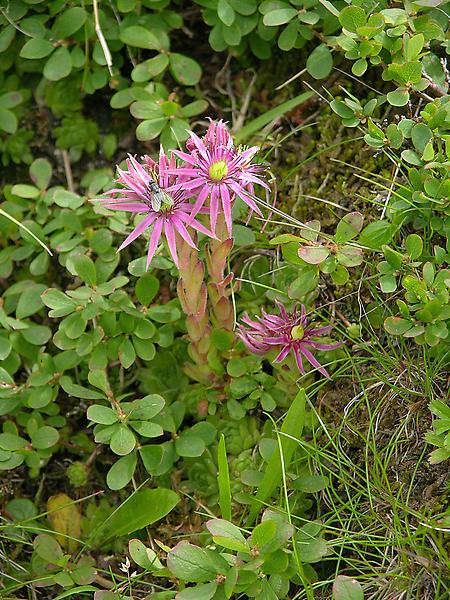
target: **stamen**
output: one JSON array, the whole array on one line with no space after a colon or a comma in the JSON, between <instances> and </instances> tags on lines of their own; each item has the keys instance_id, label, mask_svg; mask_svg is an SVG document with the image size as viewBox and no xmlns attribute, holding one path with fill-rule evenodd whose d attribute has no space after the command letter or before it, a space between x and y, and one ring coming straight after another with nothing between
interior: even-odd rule
<instances>
[{"instance_id":1,"label":"stamen","mask_svg":"<svg viewBox=\"0 0 450 600\"><path fill-rule=\"evenodd\" d=\"M227 164L224 160L220 160L210 166L209 170L209 174L210 178L214 181L221 181L227 176L228 172L228 168Z\"/></svg>"},{"instance_id":2,"label":"stamen","mask_svg":"<svg viewBox=\"0 0 450 600\"><path fill-rule=\"evenodd\" d=\"M305 332L303 327L301 325L297 325L291 328L291 336L293 340L299 340L303 338Z\"/></svg>"}]
</instances>

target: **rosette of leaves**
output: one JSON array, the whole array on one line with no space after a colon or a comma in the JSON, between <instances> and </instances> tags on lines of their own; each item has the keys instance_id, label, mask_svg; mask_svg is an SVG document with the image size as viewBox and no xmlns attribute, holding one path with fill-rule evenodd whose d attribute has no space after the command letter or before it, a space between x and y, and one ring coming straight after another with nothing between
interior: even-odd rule
<instances>
[{"instance_id":1,"label":"rosette of leaves","mask_svg":"<svg viewBox=\"0 0 450 600\"><path fill-rule=\"evenodd\" d=\"M125 402L113 401L110 407L98 404L91 405L88 409L87 418L95 424L94 430L95 442L100 443L107 443L114 453L122 457L110 470L107 476L107 483L113 489L119 489L125 485L131 480L136 464L136 455L134 451L137 444L136 434L144 438L154 438L159 437L164 433L161 425L153 420L155 416L159 414L165 405L164 399L156 393L131 402Z\"/></svg>"},{"instance_id":2,"label":"rosette of leaves","mask_svg":"<svg viewBox=\"0 0 450 600\"><path fill-rule=\"evenodd\" d=\"M356 238L363 226L363 216L357 212L352 212L343 217L338 223L334 236L326 236L320 235L321 225L319 221L315 220L306 223L304 227L300 229L300 236L294 236L290 234L283 234L273 239L271 244L283 244L283 256L287 260L304 266L301 276L295 281L302 295L310 291L314 291L317 286L319 273L328 274L336 285L343 285L349 280L348 268L360 265L363 260L363 249L358 245L348 243ZM290 296L295 298L295 289L290 289Z\"/></svg>"},{"instance_id":3,"label":"rosette of leaves","mask_svg":"<svg viewBox=\"0 0 450 600\"><path fill-rule=\"evenodd\" d=\"M245 450L236 456L231 456L229 463L231 479L231 489L234 500L238 501L242 498L245 502L247 500L241 496L242 492L250 491L250 487L256 486L261 482L262 474L257 469L255 453L251 447L251 449Z\"/></svg>"},{"instance_id":4,"label":"rosette of leaves","mask_svg":"<svg viewBox=\"0 0 450 600\"><path fill-rule=\"evenodd\" d=\"M24 432L19 432L17 425L11 420L5 421L0 436L0 470L11 470L24 463L28 466L30 477L36 477L41 469L48 461L57 448L60 435L57 427L62 427L66 422L64 417L60 416L58 409L55 405L55 410L47 411L51 413L42 415L37 411L28 412L12 410L10 402L6 402L6 407L13 417L17 417ZM5 370L0 369L0 379L4 388L14 383ZM19 399L14 397L15 402L18 403ZM2 396L2 404L6 400Z\"/></svg>"},{"instance_id":5,"label":"rosette of leaves","mask_svg":"<svg viewBox=\"0 0 450 600\"><path fill-rule=\"evenodd\" d=\"M339 21L342 27L342 33L337 37L336 41L340 48L345 52L344 56L348 59L354 61L352 67L352 71L355 76L362 76L367 69L369 64L376 65L380 64L381 60L380 53L382 49L383 32L385 25L385 19L382 12L367 14L363 7L350 5L343 8L339 13Z\"/></svg>"},{"instance_id":6,"label":"rosette of leaves","mask_svg":"<svg viewBox=\"0 0 450 600\"><path fill-rule=\"evenodd\" d=\"M248 416L239 420L220 419L217 423L220 433L224 434L228 453L232 455L238 455L243 451L247 450L257 444L261 434L257 419L252 416Z\"/></svg>"},{"instance_id":7,"label":"rosette of leaves","mask_svg":"<svg viewBox=\"0 0 450 600\"><path fill-rule=\"evenodd\" d=\"M94 559L88 556L83 556L77 561L73 561L70 553L64 553L63 549L54 536L46 533L41 533L34 538L33 543L34 549L31 562L36 583L40 586L44 587L56 585L69 589L75 586L80 586L87 585L93 582L97 574L94 564Z\"/></svg>"},{"instance_id":8,"label":"rosette of leaves","mask_svg":"<svg viewBox=\"0 0 450 600\"><path fill-rule=\"evenodd\" d=\"M228 361L226 369L231 378L228 388L229 392L226 406L229 414L233 420L241 420L246 414L246 412L254 409L260 406L265 411L272 412L278 405L283 403L283 392L279 385L276 377L263 371L262 366L262 358L253 356L235 357Z\"/></svg>"},{"instance_id":9,"label":"rosette of leaves","mask_svg":"<svg viewBox=\"0 0 450 600\"><path fill-rule=\"evenodd\" d=\"M91 155L96 151L99 139L99 129L97 123L91 119L87 119L81 115L74 114L63 118L60 125L54 129L57 148L68 150L71 161L76 162L79 160L84 152Z\"/></svg>"},{"instance_id":10,"label":"rosette of leaves","mask_svg":"<svg viewBox=\"0 0 450 600\"><path fill-rule=\"evenodd\" d=\"M170 93L164 84L152 84L144 88L134 86L118 92L111 98L111 106L116 109L129 105L131 114L137 119L141 121L136 129L136 136L138 140L145 141L159 138L160 142L166 150L170 148L177 147L188 138L190 126L189 119L203 112L209 104L204 100L196 100L184 106L181 105L175 93Z\"/></svg>"},{"instance_id":11,"label":"rosette of leaves","mask_svg":"<svg viewBox=\"0 0 450 600\"><path fill-rule=\"evenodd\" d=\"M336 39L336 43L345 53L345 57L353 61L352 71L355 76L360 77L365 73L369 65L383 65L382 78L387 81L392 81L397 86L394 91L388 92L387 99L390 104L396 106L404 106L409 102L411 91L420 92L427 88L431 80L435 86L443 86L445 78L443 70L436 55L431 50L430 45L438 46L445 43L445 32L448 28L448 20L431 4L418 2L413 12L407 5L403 8L392 8L385 4L378 12L372 12L367 6L355 5L346 6L338 12L339 21L342 27L342 33Z\"/></svg>"},{"instance_id":12,"label":"rosette of leaves","mask_svg":"<svg viewBox=\"0 0 450 600\"><path fill-rule=\"evenodd\" d=\"M397 305L400 315L387 317L384 323L384 327L388 333L414 339L415 343L433 346L438 346L442 341L447 339L449 334L448 324L450 320L449 290L450 286L450 270L446 268L437 269L432 262L428 261L423 264L421 271L403 276L401 283L405 291L404 300L397 300Z\"/></svg>"},{"instance_id":13,"label":"rosette of leaves","mask_svg":"<svg viewBox=\"0 0 450 600\"><path fill-rule=\"evenodd\" d=\"M334 99L330 102L330 106L333 111L341 117L343 125L347 127L357 127L358 125L370 122L370 118L373 114L376 108L384 102L383 97L370 99L366 100L365 102L361 101L345 89L343 91L347 97L341 100L338 99Z\"/></svg>"},{"instance_id":14,"label":"rosette of leaves","mask_svg":"<svg viewBox=\"0 0 450 600\"><path fill-rule=\"evenodd\" d=\"M113 408L95 404L88 407L87 418L97 425L94 428L95 441L109 444L112 451L120 456L128 455L136 446L136 433L144 437L151 438L162 436L163 431L162 427L151 420L164 408L165 402L161 396L154 394L132 402L113 402Z\"/></svg>"},{"instance_id":15,"label":"rosette of leaves","mask_svg":"<svg viewBox=\"0 0 450 600\"><path fill-rule=\"evenodd\" d=\"M442 400L434 399L429 405L429 409L434 416L432 424L432 430L425 434L425 441L438 448L432 451L428 459L431 464L437 464L445 461L450 458L450 406Z\"/></svg>"},{"instance_id":16,"label":"rosette of leaves","mask_svg":"<svg viewBox=\"0 0 450 600\"><path fill-rule=\"evenodd\" d=\"M377 269L380 273L380 280L379 278L380 287L384 293L391 293L396 291L398 286L398 277L409 272L413 272L423 264L418 260L423 251L423 242L421 237L416 234L411 234L405 238L405 249L404 253L398 251L385 244L382 248L385 259L377 264Z\"/></svg>"},{"instance_id":17,"label":"rosette of leaves","mask_svg":"<svg viewBox=\"0 0 450 600\"><path fill-rule=\"evenodd\" d=\"M185 479L181 484L181 489L200 498L203 502L212 507L217 505L219 497L219 493L217 481L217 466L209 454L205 454L198 458L187 458L182 461L183 470Z\"/></svg>"},{"instance_id":18,"label":"rosette of leaves","mask_svg":"<svg viewBox=\"0 0 450 600\"><path fill-rule=\"evenodd\" d=\"M182 541L169 551L167 557L167 567L171 574L184 583L194 584L176 595L181 600L201 596L208 593L210 598L217 593L222 593L226 596L245 594L250 597L289 598L290 581L297 571L290 543L294 528L283 515L267 510L262 517L262 522L252 530L251 535L245 534L234 524L223 519L212 519L205 524L215 545L225 550L202 548L187 541Z\"/></svg>"}]
</instances>

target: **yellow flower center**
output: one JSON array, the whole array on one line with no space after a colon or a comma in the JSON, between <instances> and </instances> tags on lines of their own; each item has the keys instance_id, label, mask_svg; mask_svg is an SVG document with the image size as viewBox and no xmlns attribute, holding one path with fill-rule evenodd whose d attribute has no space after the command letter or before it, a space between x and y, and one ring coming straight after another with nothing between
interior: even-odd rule
<instances>
[{"instance_id":1,"label":"yellow flower center","mask_svg":"<svg viewBox=\"0 0 450 600\"><path fill-rule=\"evenodd\" d=\"M214 181L221 181L227 176L228 172L228 167L224 159L212 164L209 170L209 174L210 178Z\"/></svg>"},{"instance_id":2,"label":"yellow flower center","mask_svg":"<svg viewBox=\"0 0 450 600\"><path fill-rule=\"evenodd\" d=\"M296 325L298 326L294 326L291 330L291 336L293 340L299 340L303 338L304 334L304 328L300 325Z\"/></svg>"}]
</instances>

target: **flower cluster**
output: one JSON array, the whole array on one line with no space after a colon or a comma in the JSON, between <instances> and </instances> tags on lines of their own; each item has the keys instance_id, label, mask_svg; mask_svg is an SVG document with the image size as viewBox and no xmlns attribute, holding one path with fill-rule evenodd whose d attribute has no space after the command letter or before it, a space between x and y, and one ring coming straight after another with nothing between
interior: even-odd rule
<instances>
[{"instance_id":1,"label":"flower cluster","mask_svg":"<svg viewBox=\"0 0 450 600\"><path fill-rule=\"evenodd\" d=\"M261 213L254 199L254 184L269 187L262 177L262 166L251 162L259 148L237 149L225 124L220 121L211 123L203 139L192 132L186 144L186 151L176 151L169 157L161 150L158 164L148 156L144 156L141 162L130 156L127 162L127 171L119 169L117 183L121 186L110 190L102 201L107 208L141 214L143 218L121 245L119 250L123 249L151 227L147 259L147 269L152 259L163 234L174 262L178 266L177 244L178 236L195 249L195 244L188 230L190 227L214 239L218 215L222 212L230 238L232 233L232 208L235 198L239 196L254 212ZM209 216L210 229L200 222L196 217L203 214Z\"/></svg>"},{"instance_id":2,"label":"flower cluster","mask_svg":"<svg viewBox=\"0 0 450 600\"><path fill-rule=\"evenodd\" d=\"M256 317L256 322L245 315L242 319L243 325L238 326L238 336L253 353L264 354L275 348L280 350L274 361L281 362L287 357L289 353L293 352L298 367L301 373L305 373L302 356L325 377L329 377L328 373L312 354L311 350L330 350L338 348L342 343L324 343L314 340L315 337L328 334L331 330L332 326L315 327L308 322L305 305L301 305L300 314L295 306L293 313L288 313L282 304L277 302L280 316L269 314L262 310L262 317Z\"/></svg>"}]
</instances>

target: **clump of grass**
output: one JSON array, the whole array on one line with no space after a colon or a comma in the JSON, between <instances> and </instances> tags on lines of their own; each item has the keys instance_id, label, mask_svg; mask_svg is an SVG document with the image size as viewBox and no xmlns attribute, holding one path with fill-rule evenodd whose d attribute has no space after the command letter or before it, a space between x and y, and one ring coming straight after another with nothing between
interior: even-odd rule
<instances>
[{"instance_id":1,"label":"clump of grass","mask_svg":"<svg viewBox=\"0 0 450 600\"><path fill-rule=\"evenodd\" d=\"M332 580L331 574L345 573L354 576L364 583L365 597L371 600L445 599L450 592L449 549L442 526L437 523L436 514L445 511L445 467L430 467L427 458L429 450L423 443L423 436L429 425L428 400L441 393L442 366L423 350L411 355L405 344L394 345L380 340L368 330L370 337L363 354L348 362L348 370L343 381L348 391L353 388L354 393L350 400L341 384L323 394L318 404L310 404L319 424L314 430L310 441L298 441L308 455L315 472L329 479L330 485L321 493L317 515L325 525L331 553L324 561L324 570ZM326 587L326 577L316 587Z\"/></svg>"}]
</instances>

